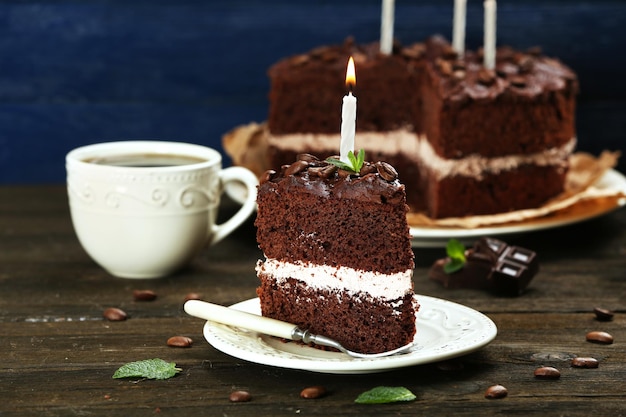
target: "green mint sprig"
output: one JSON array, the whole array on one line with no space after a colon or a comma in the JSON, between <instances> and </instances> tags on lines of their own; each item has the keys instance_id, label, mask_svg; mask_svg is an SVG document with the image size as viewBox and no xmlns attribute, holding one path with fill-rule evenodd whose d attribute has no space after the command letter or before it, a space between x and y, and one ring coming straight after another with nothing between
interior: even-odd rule
<instances>
[{"instance_id":1,"label":"green mint sprig","mask_svg":"<svg viewBox=\"0 0 626 417\"><path fill-rule=\"evenodd\" d=\"M154 359L150 359L127 363L123 365L115 371L113 378L126 378L135 377L161 380L171 378L183 369L176 368L176 364L167 362L161 359L156 358Z\"/></svg>"},{"instance_id":2,"label":"green mint sprig","mask_svg":"<svg viewBox=\"0 0 626 417\"><path fill-rule=\"evenodd\" d=\"M404 387L396 387L380 386L362 393L355 399L354 403L365 404L379 404L396 402L411 401L415 400L416 396L411 391Z\"/></svg>"},{"instance_id":3,"label":"green mint sprig","mask_svg":"<svg viewBox=\"0 0 626 417\"><path fill-rule=\"evenodd\" d=\"M446 251L449 258L449 261L444 264L444 273L450 274L462 269L466 261L465 252L465 248L463 244L455 239L450 239L446 246Z\"/></svg>"},{"instance_id":4,"label":"green mint sprig","mask_svg":"<svg viewBox=\"0 0 626 417\"><path fill-rule=\"evenodd\" d=\"M325 161L336 166L341 169L357 174L361 171L362 165L363 167L365 157L365 153L364 149L361 149L356 157L353 152L354 151L349 151L348 154L349 163L346 163L338 159L332 158L327 158Z\"/></svg>"}]
</instances>

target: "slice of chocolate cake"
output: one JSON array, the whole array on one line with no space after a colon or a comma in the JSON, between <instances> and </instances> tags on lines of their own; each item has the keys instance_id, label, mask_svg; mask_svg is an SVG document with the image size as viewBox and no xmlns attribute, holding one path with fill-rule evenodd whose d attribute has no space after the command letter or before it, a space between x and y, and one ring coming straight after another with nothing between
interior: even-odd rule
<instances>
[{"instance_id":1,"label":"slice of chocolate cake","mask_svg":"<svg viewBox=\"0 0 626 417\"><path fill-rule=\"evenodd\" d=\"M280 172L268 171L261 180L258 193L257 240L266 259L256 265L261 287L257 289L263 315L296 324L302 328L334 339L350 350L366 353L376 353L395 349L412 342L416 329L415 316L418 305L414 295L412 279L414 259L406 216L408 210L404 185L400 184L396 170L389 164L382 162L373 163L365 162L359 173L352 173L306 153L292 164L283 166Z\"/></svg>"}]
</instances>

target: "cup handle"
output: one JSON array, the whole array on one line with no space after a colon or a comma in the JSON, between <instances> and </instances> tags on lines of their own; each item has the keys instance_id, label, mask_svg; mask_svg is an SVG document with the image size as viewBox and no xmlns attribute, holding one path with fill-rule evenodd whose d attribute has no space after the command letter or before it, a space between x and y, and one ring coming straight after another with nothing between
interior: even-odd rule
<instances>
[{"instance_id":1,"label":"cup handle","mask_svg":"<svg viewBox=\"0 0 626 417\"><path fill-rule=\"evenodd\" d=\"M224 192L228 183L233 182L238 182L244 185L247 193L245 202L233 216L222 224L213 224L210 231L210 240L209 245L213 245L217 243L227 236L246 220L256 208L257 187L259 183L257 178L253 172L246 168L237 166L231 166L220 171L221 192Z\"/></svg>"}]
</instances>

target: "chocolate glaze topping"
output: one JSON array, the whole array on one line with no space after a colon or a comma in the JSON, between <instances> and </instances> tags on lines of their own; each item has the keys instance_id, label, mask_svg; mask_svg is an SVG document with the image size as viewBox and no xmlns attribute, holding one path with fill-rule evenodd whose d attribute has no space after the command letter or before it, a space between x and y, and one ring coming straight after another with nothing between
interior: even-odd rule
<instances>
[{"instance_id":1,"label":"chocolate glaze topping","mask_svg":"<svg viewBox=\"0 0 626 417\"><path fill-rule=\"evenodd\" d=\"M357 72L364 69L368 66L379 63L386 60L390 61L395 60L414 61L421 60L425 54L426 49L423 43L416 43L405 47L398 41L394 42L392 53L388 55L380 53L379 43L375 42L364 44L357 44L353 37L349 37L340 45L328 45L318 47L306 53L289 57L279 61L269 69L270 76L276 72L283 72L286 67L310 67L324 71L339 71L345 73L348 58L352 56L357 67ZM339 77L338 82L343 83L343 79Z\"/></svg>"},{"instance_id":2,"label":"chocolate glaze topping","mask_svg":"<svg viewBox=\"0 0 626 417\"><path fill-rule=\"evenodd\" d=\"M460 103L470 100L494 100L500 95L514 96L523 99L531 99L565 89L567 94L575 95L578 91L578 81L575 73L556 59L541 55L541 50L535 47L523 52L517 51L507 46L499 47L496 52L496 70L488 70L483 65L483 51L467 51L461 58L452 49L448 42L441 37L430 37L426 43L426 54L432 62L430 69L435 71L442 79L442 88L443 96L451 101Z\"/></svg>"},{"instance_id":3,"label":"chocolate glaze topping","mask_svg":"<svg viewBox=\"0 0 626 417\"><path fill-rule=\"evenodd\" d=\"M264 186L268 182L280 187L298 187L310 193L324 197L334 195L340 198L353 199L370 202L395 203L405 200L404 185L399 182L398 174L394 167L385 162L364 162L363 166L358 174L341 169L330 163L309 154L300 154L295 162L289 165L283 165L280 172L273 170L266 171L260 180L260 186Z\"/></svg>"}]
</instances>

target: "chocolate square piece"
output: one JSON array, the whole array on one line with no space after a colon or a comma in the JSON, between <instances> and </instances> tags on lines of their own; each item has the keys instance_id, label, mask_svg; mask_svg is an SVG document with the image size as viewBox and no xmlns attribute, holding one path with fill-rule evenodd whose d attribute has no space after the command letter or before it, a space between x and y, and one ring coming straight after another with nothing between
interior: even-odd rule
<instances>
[{"instance_id":1,"label":"chocolate square piece","mask_svg":"<svg viewBox=\"0 0 626 417\"><path fill-rule=\"evenodd\" d=\"M439 259L434 263L429 272L429 278L441 282L445 287L450 289L461 288L486 289L502 295L516 296L521 294L539 270L537 255L534 251L516 246L510 246L502 241L484 236L476 242L472 248L465 251L466 262L460 270L447 274L444 269L445 264L451 260L449 258Z\"/></svg>"},{"instance_id":2,"label":"chocolate square piece","mask_svg":"<svg viewBox=\"0 0 626 417\"><path fill-rule=\"evenodd\" d=\"M475 247L485 247L485 249L488 249L496 255L496 257L500 257L507 248L508 246L504 241L492 238L486 237L482 238L476 242Z\"/></svg>"},{"instance_id":3,"label":"chocolate square piece","mask_svg":"<svg viewBox=\"0 0 626 417\"><path fill-rule=\"evenodd\" d=\"M490 279L492 288L496 292L511 295L518 295L526 288L531 280L538 271L538 263L536 253L527 249L514 246L508 246L500 256L492 272Z\"/></svg>"}]
</instances>

